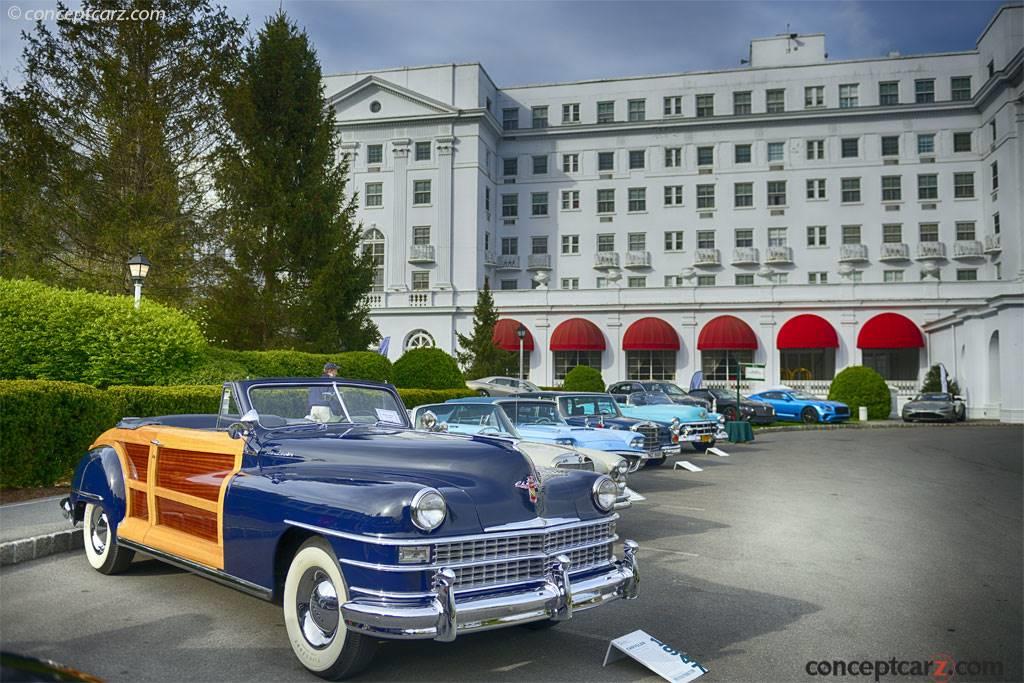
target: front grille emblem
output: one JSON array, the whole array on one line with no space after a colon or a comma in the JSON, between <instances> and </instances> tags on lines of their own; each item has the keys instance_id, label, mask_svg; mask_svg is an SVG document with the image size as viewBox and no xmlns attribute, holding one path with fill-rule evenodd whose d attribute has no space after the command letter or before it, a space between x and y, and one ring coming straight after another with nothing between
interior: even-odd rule
<instances>
[{"instance_id":1,"label":"front grille emblem","mask_svg":"<svg viewBox=\"0 0 1024 683\"><path fill-rule=\"evenodd\" d=\"M513 485L517 488L527 490L529 493L530 502L536 504L538 500L538 494L539 486L537 481L533 475L529 475L524 480L518 481Z\"/></svg>"}]
</instances>

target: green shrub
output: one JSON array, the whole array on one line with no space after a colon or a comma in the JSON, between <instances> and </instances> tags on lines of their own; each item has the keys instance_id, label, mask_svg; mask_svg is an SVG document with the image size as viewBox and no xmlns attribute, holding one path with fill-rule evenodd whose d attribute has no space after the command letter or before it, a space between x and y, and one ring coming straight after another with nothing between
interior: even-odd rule
<instances>
[{"instance_id":1,"label":"green shrub","mask_svg":"<svg viewBox=\"0 0 1024 683\"><path fill-rule=\"evenodd\" d=\"M199 362L206 343L197 324L180 311L145 299L136 311L130 297L58 289L28 280L4 280L0 281L0 379L42 379L83 382L99 386L114 384L165 384L174 375L190 370Z\"/></svg>"},{"instance_id":2,"label":"green shrub","mask_svg":"<svg viewBox=\"0 0 1024 683\"><path fill-rule=\"evenodd\" d=\"M238 351L212 347L206 350L204 364L197 369L197 377L201 379L220 369L238 376L225 376L217 382L248 377L258 378L273 377L320 377L326 362L335 362L339 367L339 377L391 382L393 373L392 365L387 358L375 352L368 351L331 354L316 354L291 350L251 351ZM238 375L239 367L244 371Z\"/></svg>"},{"instance_id":3,"label":"green shrub","mask_svg":"<svg viewBox=\"0 0 1024 683\"><path fill-rule=\"evenodd\" d=\"M563 383L563 390L569 391L588 392L605 392L605 386L602 376L599 370L586 366L576 366L568 372Z\"/></svg>"},{"instance_id":4,"label":"green shrub","mask_svg":"<svg viewBox=\"0 0 1024 683\"><path fill-rule=\"evenodd\" d=\"M105 392L90 386L71 382L17 380L0 382L0 488L49 486L69 480L75 466L96 437L115 423L119 417L118 409Z\"/></svg>"},{"instance_id":5,"label":"green shrub","mask_svg":"<svg viewBox=\"0 0 1024 683\"><path fill-rule=\"evenodd\" d=\"M452 399L475 396L476 392L465 388L461 389L442 390L398 388L398 391L404 404L409 410L421 405L440 403Z\"/></svg>"},{"instance_id":6,"label":"green shrub","mask_svg":"<svg viewBox=\"0 0 1024 683\"><path fill-rule=\"evenodd\" d=\"M170 378L169 385L208 385L221 384L226 381L244 379L250 376L246 367L238 362L225 359L205 357L207 358L192 370L177 373Z\"/></svg>"},{"instance_id":7,"label":"green shrub","mask_svg":"<svg viewBox=\"0 0 1024 683\"><path fill-rule=\"evenodd\" d=\"M921 393L933 393L942 391L941 382L940 365L934 364L928 371L923 381L921 389ZM948 377L948 393L955 395L960 394L960 389L956 381L952 377Z\"/></svg>"},{"instance_id":8,"label":"green shrub","mask_svg":"<svg viewBox=\"0 0 1024 683\"><path fill-rule=\"evenodd\" d=\"M200 413L217 413L219 408L219 398L221 394L221 385L199 385L152 387L122 385L108 388L106 393L111 403L117 407L118 416L146 417L160 415Z\"/></svg>"},{"instance_id":9,"label":"green shrub","mask_svg":"<svg viewBox=\"0 0 1024 683\"><path fill-rule=\"evenodd\" d=\"M850 407L851 419L858 419L859 407L867 406L869 419L884 419L889 417L891 409L891 401L890 390L881 375L871 368L860 366L854 366L845 369L836 375L831 384L828 399L845 403Z\"/></svg>"},{"instance_id":10,"label":"green shrub","mask_svg":"<svg viewBox=\"0 0 1024 683\"><path fill-rule=\"evenodd\" d=\"M404 388L445 389L465 388L465 380L454 358L438 348L421 348L408 351L394 364L394 383L398 386Z\"/></svg>"}]
</instances>

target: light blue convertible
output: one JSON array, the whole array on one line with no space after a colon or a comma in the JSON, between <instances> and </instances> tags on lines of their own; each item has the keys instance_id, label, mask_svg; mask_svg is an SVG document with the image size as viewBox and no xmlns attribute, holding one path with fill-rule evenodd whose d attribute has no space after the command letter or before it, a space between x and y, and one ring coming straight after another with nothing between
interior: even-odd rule
<instances>
[{"instance_id":1,"label":"light blue convertible","mask_svg":"<svg viewBox=\"0 0 1024 683\"><path fill-rule=\"evenodd\" d=\"M628 395L623 401L620 397L617 403L623 415L668 425L678 436L679 443L690 442L696 451L704 451L713 446L718 438L726 438L724 431L724 418L703 408L675 403L663 392L636 392Z\"/></svg>"}]
</instances>

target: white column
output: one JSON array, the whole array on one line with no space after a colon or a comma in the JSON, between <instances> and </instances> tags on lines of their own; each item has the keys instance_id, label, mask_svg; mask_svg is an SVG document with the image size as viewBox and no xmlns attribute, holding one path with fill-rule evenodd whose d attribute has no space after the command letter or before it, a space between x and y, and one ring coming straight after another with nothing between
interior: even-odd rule
<instances>
[{"instance_id":1,"label":"white column","mask_svg":"<svg viewBox=\"0 0 1024 683\"><path fill-rule=\"evenodd\" d=\"M407 169L410 139L395 139L391 142L394 158L393 183L394 198L393 203L393 218L390 242L386 247L388 291L405 291L409 289L407 280L408 238L407 212L409 193Z\"/></svg>"},{"instance_id":2,"label":"white column","mask_svg":"<svg viewBox=\"0 0 1024 683\"><path fill-rule=\"evenodd\" d=\"M765 383L769 386L779 384L780 378L775 329L776 324L773 313L763 313L759 317L760 334L764 349L765 357L764 361L765 367Z\"/></svg>"},{"instance_id":3,"label":"white column","mask_svg":"<svg viewBox=\"0 0 1024 683\"><path fill-rule=\"evenodd\" d=\"M434 288L441 290L451 289L453 222L452 212L454 199L453 194L454 190L452 181L454 157L454 138L450 136L435 137L438 160L438 185L433 199L435 208L435 226L433 238L435 246L435 260L436 266Z\"/></svg>"},{"instance_id":4,"label":"white column","mask_svg":"<svg viewBox=\"0 0 1024 683\"><path fill-rule=\"evenodd\" d=\"M681 343L681 351L687 353L687 363L680 367L677 359L677 370L683 374L677 376L677 383L688 384L694 372L701 368L699 353L697 349L697 324L695 315L691 313L684 313L681 317L680 323L681 331L680 335Z\"/></svg>"},{"instance_id":5,"label":"white column","mask_svg":"<svg viewBox=\"0 0 1024 683\"><path fill-rule=\"evenodd\" d=\"M851 311L846 311L841 314L840 324L838 332L842 341L841 347L845 347L845 354L841 359L837 356L837 373L846 367L854 365L861 365L862 361L860 351L857 347L856 339L858 328L857 314Z\"/></svg>"},{"instance_id":6,"label":"white column","mask_svg":"<svg viewBox=\"0 0 1024 683\"><path fill-rule=\"evenodd\" d=\"M621 380L626 379L626 369L622 344L623 325L620 314L617 312L609 314L606 324L608 335L608 343L612 346L609 350L611 363L604 375L606 384Z\"/></svg>"}]
</instances>

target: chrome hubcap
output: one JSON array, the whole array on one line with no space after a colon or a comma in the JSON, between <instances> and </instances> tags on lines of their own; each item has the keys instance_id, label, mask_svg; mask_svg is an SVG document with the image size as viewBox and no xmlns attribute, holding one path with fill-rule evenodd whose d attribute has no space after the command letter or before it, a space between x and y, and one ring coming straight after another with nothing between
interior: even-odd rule
<instances>
[{"instance_id":1,"label":"chrome hubcap","mask_svg":"<svg viewBox=\"0 0 1024 683\"><path fill-rule=\"evenodd\" d=\"M339 604L337 592L329 576L321 568L311 568L306 571L300 580L296 594L296 614L300 628L307 642L316 649L326 648L333 640L337 632L340 618Z\"/></svg>"},{"instance_id":2,"label":"chrome hubcap","mask_svg":"<svg viewBox=\"0 0 1024 683\"><path fill-rule=\"evenodd\" d=\"M109 527L106 515L100 507L94 507L90 524L91 530L90 537L92 546L97 555L102 555L107 545L109 537Z\"/></svg>"}]
</instances>

